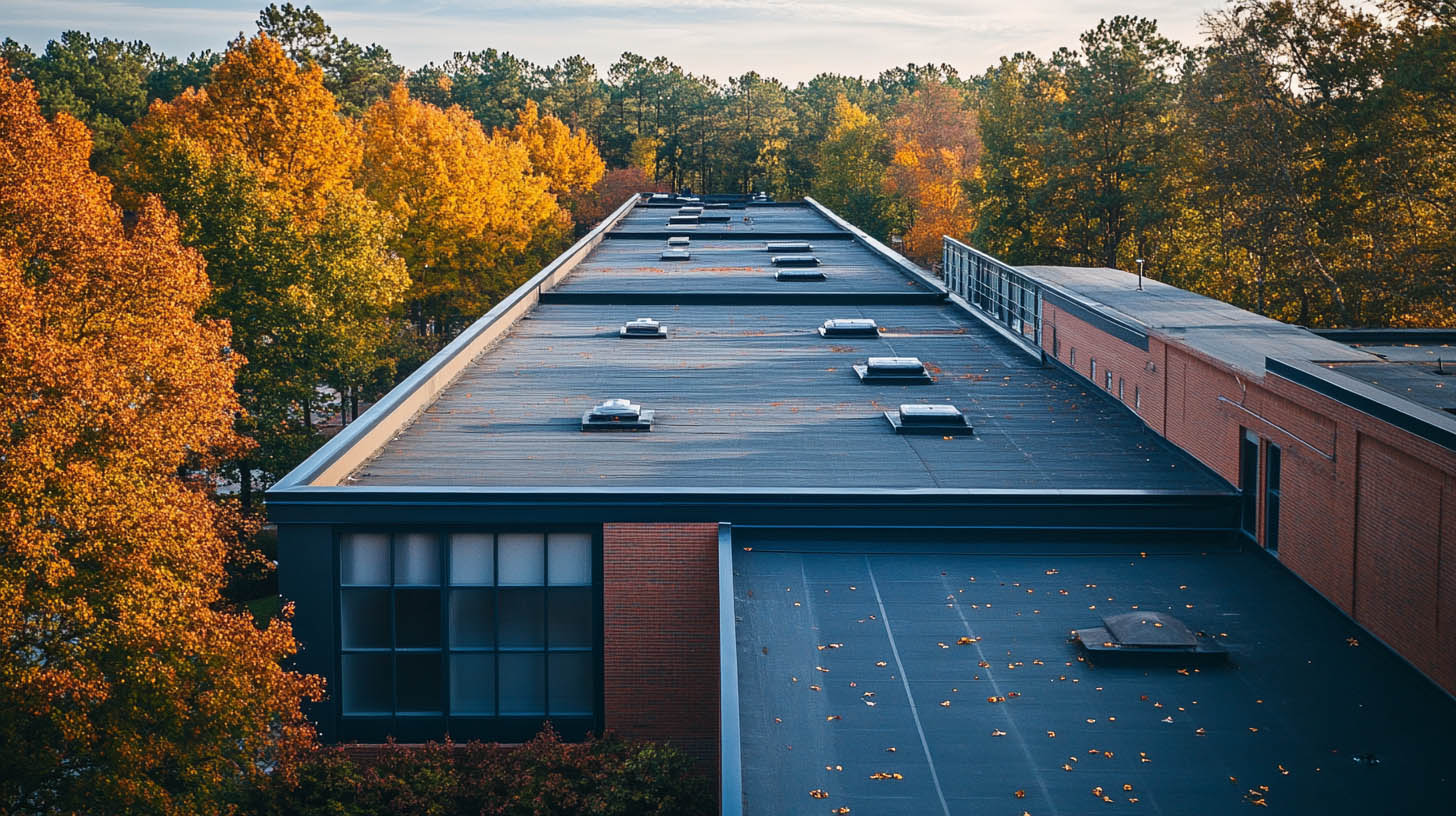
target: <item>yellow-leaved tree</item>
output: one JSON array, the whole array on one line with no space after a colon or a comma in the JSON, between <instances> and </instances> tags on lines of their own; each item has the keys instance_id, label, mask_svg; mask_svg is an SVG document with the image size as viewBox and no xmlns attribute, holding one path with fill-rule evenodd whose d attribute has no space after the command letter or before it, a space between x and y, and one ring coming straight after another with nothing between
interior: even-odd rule
<instances>
[{"instance_id":1,"label":"yellow-leaved tree","mask_svg":"<svg viewBox=\"0 0 1456 816\"><path fill-rule=\"evenodd\" d=\"M365 113L363 120L363 160L358 181L369 197L397 219L400 229L392 248L406 261L413 281L405 307L422 335L448 331L454 324L477 317L539 267L540 249L553 250L570 226L553 192L553 178L536 171L529 146L504 131L488 136L473 116L456 106L445 109L411 98L403 83ZM536 140L543 157L560 153L574 157L558 183L572 185L592 175L573 154L574 141L543 137Z\"/></svg>"},{"instance_id":2,"label":"yellow-leaved tree","mask_svg":"<svg viewBox=\"0 0 1456 816\"><path fill-rule=\"evenodd\" d=\"M572 129L558 118L552 115L541 116L537 104L530 100L518 114L518 123L503 134L524 146L528 152L534 172L547 180L548 190L559 198L577 196L591 189L604 176L605 164L594 144L584 131Z\"/></svg>"},{"instance_id":3,"label":"yellow-leaved tree","mask_svg":"<svg viewBox=\"0 0 1456 816\"><path fill-rule=\"evenodd\" d=\"M297 647L286 619L258 629L249 614L219 602L229 546L219 533L219 512L201 484L178 476L243 443L232 430L237 401L231 384L241 358L230 350L227 323L196 316L212 292L200 255L180 243L177 222L152 196L139 199L134 224L126 228L108 182L90 171L90 133L64 113L47 122L29 83L15 83L0 60L0 300L6 307L0 330L0 543L0 813L212 813L286 753L313 740L299 702L320 692L319 681L281 667Z\"/></svg>"},{"instance_id":4,"label":"yellow-leaved tree","mask_svg":"<svg viewBox=\"0 0 1456 816\"><path fill-rule=\"evenodd\" d=\"M973 207L966 193L966 184L974 179L981 151L976 115L966 107L962 92L943 83L928 83L896 107L896 116L886 124L891 143L891 160L886 181L886 190L903 198L911 208L913 221L905 236L905 254L924 265L940 258L942 234L963 239L974 225Z\"/></svg>"}]
</instances>

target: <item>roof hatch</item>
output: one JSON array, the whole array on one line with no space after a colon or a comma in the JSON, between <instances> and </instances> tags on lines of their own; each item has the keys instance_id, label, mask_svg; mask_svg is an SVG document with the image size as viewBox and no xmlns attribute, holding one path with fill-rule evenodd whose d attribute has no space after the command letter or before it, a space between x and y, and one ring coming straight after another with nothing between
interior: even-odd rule
<instances>
[{"instance_id":1,"label":"roof hatch","mask_svg":"<svg viewBox=\"0 0 1456 816\"><path fill-rule=\"evenodd\" d=\"M667 245L671 247L687 247L690 243L690 238L687 236L671 236L667 238Z\"/></svg>"},{"instance_id":2,"label":"roof hatch","mask_svg":"<svg viewBox=\"0 0 1456 816\"><path fill-rule=\"evenodd\" d=\"M822 337L874 336L878 336L879 328L875 320L868 318L837 318L825 321L817 330Z\"/></svg>"},{"instance_id":3,"label":"roof hatch","mask_svg":"<svg viewBox=\"0 0 1456 816\"><path fill-rule=\"evenodd\" d=\"M699 215L703 212L704 207L700 205L687 205L679 207L678 213L682 215Z\"/></svg>"},{"instance_id":4,"label":"roof hatch","mask_svg":"<svg viewBox=\"0 0 1456 816\"><path fill-rule=\"evenodd\" d=\"M655 411L642 409L640 405L633 403L626 399L608 399L583 414L581 424L581 431L651 431Z\"/></svg>"},{"instance_id":5,"label":"roof hatch","mask_svg":"<svg viewBox=\"0 0 1456 816\"><path fill-rule=\"evenodd\" d=\"M854 365L853 369L863 383L916 384L929 384L935 381L917 357L869 357L865 364Z\"/></svg>"},{"instance_id":6,"label":"roof hatch","mask_svg":"<svg viewBox=\"0 0 1456 816\"><path fill-rule=\"evenodd\" d=\"M797 241L780 241L778 242L767 242L765 246L766 251L777 253L804 253L811 252L813 248L811 244L807 242Z\"/></svg>"},{"instance_id":7,"label":"roof hatch","mask_svg":"<svg viewBox=\"0 0 1456 816\"><path fill-rule=\"evenodd\" d=\"M666 338L666 332L659 322L649 317L639 317L624 324L619 330L619 337L626 338Z\"/></svg>"},{"instance_id":8,"label":"roof hatch","mask_svg":"<svg viewBox=\"0 0 1456 816\"><path fill-rule=\"evenodd\" d=\"M699 223L699 215L671 215L668 220L668 226L689 225L695 225Z\"/></svg>"},{"instance_id":9,"label":"roof hatch","mask_svg":"<svg viewBox=\"0 0 1456 816\"><path fill-rule=\"evenodd\" d=\"M1170 615L1153 611L1137 611L1102 618L1103 626L1074 630L1071 634L1087 651L1156 654L1173 653L1224 654L1227 650L1210 638L1195 634L1184 623Z\"/></svg>"},{"instance_id":10,"label":"roof hatch","mask_svg":"<svg viewBox=\"0 0 1456 816\"><path fill-rule=\"evenodd\" d=\"M690 260L690 253L688 249L676 247L670 247L660 252L660 260L669 261L685 261Z\"/></svg>"},{"instance_id":11,"label":"roof hatch","mask_svg":"<svg viewBox=\"0 0 1456 816\"><path fill-rule=\"evenodd\" d=\"M974 431L965 417L959 409L950 404L902 404L897 411L885 411L884 415L897 433L951 436L958 435L969 435Z\"/></svg>"},{"instance_id":12,"label":"roof hatch","mask_svg":"<svg viewBox=\"0 0 1456 816\"><path fill-rule=\"evenodd\" d=\"M825 280L826 276L823 272L817 269L807 268L784 268L776 271L775 278L780 281L820 281Z\"/></svg>"},{"instance_id":13,"label":"roof hatch","mask_svg":"<svg viewBox=\"0 0 1456 816\"><path fill-rule=\"evenodd\" d=\"M771 258L771 263L776 267L818 267L821 262L817 256L810 254L786 254L784 255L776 255Z\"/></svg>"}]
</instances>

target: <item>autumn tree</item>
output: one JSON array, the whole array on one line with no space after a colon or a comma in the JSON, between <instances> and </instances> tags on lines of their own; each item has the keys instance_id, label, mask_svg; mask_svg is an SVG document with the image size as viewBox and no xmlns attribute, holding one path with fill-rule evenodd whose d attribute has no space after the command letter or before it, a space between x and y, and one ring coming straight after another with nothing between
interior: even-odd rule
<instances>
[{"instance_id":1,"label":"autumn tree","mask_svg":"<svg viewBox=\"0 0 1456 816\"><path fill-rule=\"evenodd\" d=\"M272 3L259 12L257 28L278 42L290 58L299 64L316 63L323 73L325 86L334 96L341 110L350 115L358 115L375 101L387 95L391 86L403 78L405 72L393 60L388 50L377 44L362 46L336 35L318 12L306 5L301 8L285 2L282 6Z\"/></svg>"},{"instance_id":2,"label":"autumn tree","mask_svg":"<svg viewBox=\"0 0 1456 816\"><path fill-rule=\"evenodd\" d=\"M64 113L47 122L30 84L12 81L0 62L0 294L7 311L0 327L0 514L0 777L0 812L214 814L240 786L261 778L281 757L313 739L299 702L319 692L317 680L284 670L280 663L297 649L286 619L257 629L250 615L218 602L228 545L217 534L218 512L199 484L178 476L241 444L231 425L239 406L230 384L242 358L231 350L226 322L195 318L212 293L200 256L180 243L177 224L154 197L141 199L129 229L111 198L111 185L88 168L91 141L84 127Z\"/></svg>"},{"instance_id":3,"label":"autumn tree","mask_svg":"<svg viewBox=\"0 0 1456 816\"><path fill-rule=\"evenodd\" d=\"M488 136L479 123L460 107L442 109L413 98L402 84L368 111L363 119L364 157L360 180L369 197L397 219L401 229L392 247L406 261L413 280L406 309L423 334L444 331L446 326L465 317L473 319L530 274L544 242L550 250L570 226L553 193L551 176L535 172L530 147L503 132ZM539 117L530 130L543 161L586 145L567 137L550 142L535 131ZM565 166L559 184L573 184L592 176L578 164Z\"/></svg>"},{"instance_id":4,"label":"autumn tree","mask_svg":"<svg viewBox=\"0 0 1456 816\"><path fill-rule=\"evenodd\" d=\"M884 236L886 224L885 178L890 158L890 144L883 127L878 120L841 95L834 106L832 122L815 154L815 173L812 191L815 198L856 225L872 234Z\"/></svg>"},{"instance_id":5,"label":"autumn tree","mask_svg":"<svg viewBox=\"0 0 1456 816\"><path fill-rule=\"evenodd\" d=\"M231 321L234 346L249 359L237 379L245 413L239 429L262 444L254 456L232 466L247 495L255 470L265 485L289 470L319 443L312 417L330 409L332 398L318 386L333 385L336 391L376 379L375 372L392 364L380 354L390 329L386 317L409 283L402 261L391 250L394 222L353 185L362 153L357 125L338 116L317 64L299 69L270 37L237 42L214 72L212 82L169 103L157 102L131 135L129 183L140 194L158 194L181 218L184 241L203 252L214 287L203 313Z\"/></svg>"},{"instance_id":6,"label":"autumn tree","mask_svg":"<svg viewBox=\"0 0 1456 816\"><path fill-rule=\"evenodd\" d=\"M943 234L963 238L973 226L971 203L965 189L976 173L981 150L975 113L967 107L963 93L946 84L929 82L900 103L886 128L891 142L891 160L885 184L888 191L902 198L911 210L911 223L904 237L906 255L924 264L940 258Z\"/></svg>"},{"instance_id":7,"label":"autumn tree","mask_svg":"<svg viewBox=\"0 0 1456 816\"><path fill-rule=\"evenodd\" d=\"M598 151L584 132L571 129L560 119L551 115L542 116L536 102L529 102L519 113L516 126L499 134L524 147L530 160L533 172L547 180L547 191L561 199L582 193L592 188L601 178L605 170L605 165Z\"/></svg>"}]
</instances>

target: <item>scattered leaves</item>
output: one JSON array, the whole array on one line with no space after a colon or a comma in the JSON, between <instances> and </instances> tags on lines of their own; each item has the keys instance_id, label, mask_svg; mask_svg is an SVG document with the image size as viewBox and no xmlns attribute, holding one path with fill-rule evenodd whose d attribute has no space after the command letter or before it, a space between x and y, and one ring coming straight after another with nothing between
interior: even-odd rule
<instances>
[{"instance_id":1,"label":"scattered leaves","mask_svg":"<svg viewBox=\"0 0 1456 816\"><path fill-rule=\"evenodd\" d=\"M809 792L809 794L812 798L819 799L824 799L829 797L828 792L821 789L814 789Z\"/></svg>"}]
</instances>

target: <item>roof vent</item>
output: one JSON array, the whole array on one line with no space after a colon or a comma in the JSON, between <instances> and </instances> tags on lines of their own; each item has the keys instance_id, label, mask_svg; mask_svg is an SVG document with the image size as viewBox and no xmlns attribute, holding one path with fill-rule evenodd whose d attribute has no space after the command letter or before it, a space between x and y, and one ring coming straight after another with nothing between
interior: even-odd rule
<instances>
[{"instance_id":1,"label":"roof vent","mask_svg":"<svg viewBox=\"0 0 1456 816\"><path fill-rule=\"evenodd\" d=\"M671 247L687 247L690 243L690 238L687 236L672 236L667 238L667 245Z\"/></svg>"},{"instance_id":2,"label":"roof vent","mask_svg":"<svg viewBox=\"0 0 1456 816\"><path fill-rule=\"evenodd\" d=\"M959 435L969 435L974 431L961 411L952 404L901 404L898 411L885 411L884 415L897 433L950 436Z\"/></svg>"},{"instance_id":3,"label":"roof vent","mask_svg":"<svg viewBox=\"0 0 1456 816\"><path fill-rule=\"evenodd\" d=\"M1114 652L1152 654L1225 654L1225 648L1206 636L1197 635L1178 619L1162 613L1150 611L1126 613L1102 618L1103 626L1073 630L1072 635L1087 651L1106 653Z\"/></svg>"},{"instance_id":4,"label":"roof vent","mask_svg":"<svg viewBox=\"0 0 1456 816\"><path fill-rule=\"evenodd\" d=\"M731 214L723 212L704 212L699 217L700 223L728 223L731 219Z\"/></svg>"},{"instance_id":5,"label":"roof vent","mask_svg":"<svg viewBox=\"0 0 1456 816\"><path fill-rule=\"evenodd\" d=\"M663 193L654 193L650 195L650 201L659 202L664 201L668 201L674 198L671 194Z\"/></svg>"},{"instance_id":6,"label":"roof vent","mask_svg":"<svg viewBox=\"0 0 1456 816\"><path fill-rule=\"evenodd\" d=\"M689 225L698 225L700 218L698 215L671 215L668 220L668 226Z\"/></svg>"},{"instance_id":7,"label":"roof vent","mask_svg":"<svg viewBox=\"0 0 1456 816\"><path fill-rule=\"evenodd\" d=\"M666 332L658 321L648 317L640 317L624 324L619 330L619 337L626 338L666 338Z\"/></svg>"},{"instance_id":8,"label":"roof vent","mask_svg":"<svg viewBox=\"0 0 1456 816\"><path fill-rule=\"evenodd\" d=\"M800 253L811 252L813 248L811 244L807 242L797 241L783 241L779 242L767 242L765 246L766 251L770 252L787 253Z\"/></svg>"},{"instance_id":9,"label":"roof vent","mask_svg":"<svg viewBox=\"0 0 1456 816\"><path fill-rule=\"evenodd\" d=\"M707 202L704 206L709 209L728 209L731 205L726 202Z\"/></svg>"},{"instance_id":10,"label":"roof vent","mask_svg":"<svg viewBox=\"0 0 1456 816\"><path fill-rule=\"evenodd\" d=\"M796 282L803 281L820 281L825 280L826 276L822 271L816 269L800 268L787 268L777 270L775 276L776 280Z\"/></svg>"},{"instance_id":11,"label":"roof vent","mask_svg":"<svg viewBox=\"0 0 1456 816\"><path fill-rule=\"evenodd\" d=\"M772 257L771 262L775 267L816 267L820 265L820 260L817 256L810 254L789 254L785 255L777 255Z\"/></svg>"},{"instance_id":12,"label":"roof vent","mask_svg":"<svg viewBox=\"0 0 1456 816\"><path fill-rule=\"evenodd\" d=\"M660 252L660 260L669 261L685 261L690 260L690 252L684 248L676 248L670 247Z\"/></svg>"},{"instance_id":13,"label":"roof vent","mask_svg":"<svg viewBox=\"0 0 1456 816\"><path fill-rule=\"evenodd\" d=\"M704 207L700 205L688 205L686 206L680 206L678 212L682 215L698 215L702 213L704 209Z\"/></svg>"},{"instance_id":14,"label":"roof vent","mask_svg":"<svg viewBox=\"0 0 1456 816\"><path fill-rule=\"evenodd\" d=\"M879 328L875 320L867 318L838 318L825 321L817 330L820 335L824 337L878 336Z\"/></svg>"},{"instance_id":15,"label":"roof vent","mask_svg":"<svg viewBox=\"0 0 1456 816\"><path fill-rule=\"evenodd\" d=\"M929 384L935 381L919 359L915 357L869 357L865 364L852 366L863 383L916 384Z\"/></svg>"},{"instance_id":16,"label":"roof vent","mask_svg":"<svg viewBox=\"0 0 1456 816\"><path fill-rule=\"evenodd\" d=\"M640 405L632 403L626 399L608 399L583 414L581 424L581 431L651 431L655 411L642 409Z\"/></svg>"}]
</instances>

